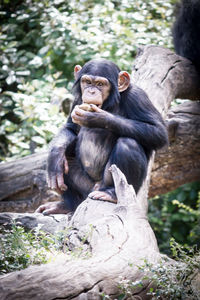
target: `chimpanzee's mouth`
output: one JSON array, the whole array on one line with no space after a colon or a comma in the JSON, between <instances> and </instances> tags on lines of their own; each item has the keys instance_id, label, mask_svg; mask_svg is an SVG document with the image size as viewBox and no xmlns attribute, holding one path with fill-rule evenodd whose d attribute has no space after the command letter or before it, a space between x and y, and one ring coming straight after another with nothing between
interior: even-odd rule
<instances>
[{"instance_id":1,"label":"chimpanzee's mouth","mask_svg":"<svg viewBox=\"0 0 200 300\"><path fill-rule=\"evenodd\" d=\"M89 105L94 105L98 107L99 108L103 107L102 106L101 104L91 104Z\"/></svg>"}]
</instances>

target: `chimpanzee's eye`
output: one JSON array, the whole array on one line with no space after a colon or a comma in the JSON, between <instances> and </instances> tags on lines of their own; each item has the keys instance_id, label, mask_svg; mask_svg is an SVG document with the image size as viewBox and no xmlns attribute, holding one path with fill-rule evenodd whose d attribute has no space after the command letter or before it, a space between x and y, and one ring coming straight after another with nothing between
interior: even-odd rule
<instances>
[{"instance_id":1,"label":"chimpanzee's eye","mask_svg":"<svg viewBox=\"0 0 200 300\"><path fill-rule=\"evenodd\" d=\"M90 80L86 80L87 85L88 84L91 84L91 81Z\"/></svg>"},{"instance_id":2,"label":"chimpanzee's eye","mask_svg":"<svg viewBox=\"0 0 200 300\"><path fill-rule=\"evenodd\" d=\"M97 85L98 86L103 86L103 83L102 82L98 82Z\"/></svg>"}]
</instances>

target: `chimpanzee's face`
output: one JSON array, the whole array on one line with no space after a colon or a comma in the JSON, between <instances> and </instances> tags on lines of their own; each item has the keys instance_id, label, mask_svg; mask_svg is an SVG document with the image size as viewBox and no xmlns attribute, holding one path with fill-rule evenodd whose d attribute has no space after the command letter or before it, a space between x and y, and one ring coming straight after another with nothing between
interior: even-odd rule
<instances>
[{"instance_id":1,"label":"chimpanzee's face","mask_svg":"<svg viewBox=\"0 0 200 300\"><path fill-rule=\"evenodd\" d=\"M104 102L108 97L110 93L111 89L111 84L108 79L104 77L88 75L83 75L81 78L80 84L81 88L82 98L83 103L92 104L94 104L100 108L101 108Z\"/></svg>"}]
</instances>

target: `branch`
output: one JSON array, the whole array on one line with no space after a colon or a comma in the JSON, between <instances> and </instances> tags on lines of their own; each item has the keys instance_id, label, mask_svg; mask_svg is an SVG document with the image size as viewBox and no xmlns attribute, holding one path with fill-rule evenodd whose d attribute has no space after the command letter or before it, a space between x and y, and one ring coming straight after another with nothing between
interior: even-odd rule
<instances>
[{"instance_id":1,"label":"branch","mask_svg":"<svg viewBox=\"0 0 200 300\"><path fill-rule=\"evenodd\" d=\"M168 49L153 45L149 45L139 50L138 56L135 62L132 74L133 80L134 83L146 91L150 99L155 106L163 115L165 118L172 100L179 98L181 99L200 100L200 94L199 75L190 61L174 53Z\"/></svg>"},{"instance_id":2,"label":"branch","mask_svg":"<svg viewBox=\"0 0 200 300\"><path fill-rule=\"evenodd\" d=\"M200 102L187 102L173 108L168 115L168 119L170 143L169 148L159 151L156 156L151 176L151 182L149 196L153 196L171 191L183 184L200 180L200 161L199 157L200 151Z\"/></svg>"}]
</instances>

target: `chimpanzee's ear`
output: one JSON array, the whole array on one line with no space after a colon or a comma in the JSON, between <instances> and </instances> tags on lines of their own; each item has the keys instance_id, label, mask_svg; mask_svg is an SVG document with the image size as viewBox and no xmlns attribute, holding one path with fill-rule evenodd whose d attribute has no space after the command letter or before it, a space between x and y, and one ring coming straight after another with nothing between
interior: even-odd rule
<instances>
[{"instance_id":1,"label":"chimpanzee's ear","mask_svg":"<svg viewBox=\"0 0 200 300\"><path fill-rule=\"evenodd\" d=\"M123 92L124 91L129 87L130 83L130 77L129 73L125 71L121 71L118 76L118 88L119 92Z\"/></svg>"},{"instance_id":2,"label":"chimpanzee's ear","mask_svg":"<svg viewBox=\"0 0 200 300\"><path fill-rule=\"evenodd\" d=\"M82 68L80 65L76 65L74 68L74 73L75 81L78 77L78 74Z\"/></svg>"}]
</instances>

